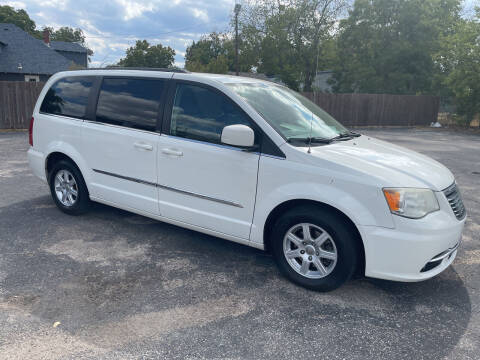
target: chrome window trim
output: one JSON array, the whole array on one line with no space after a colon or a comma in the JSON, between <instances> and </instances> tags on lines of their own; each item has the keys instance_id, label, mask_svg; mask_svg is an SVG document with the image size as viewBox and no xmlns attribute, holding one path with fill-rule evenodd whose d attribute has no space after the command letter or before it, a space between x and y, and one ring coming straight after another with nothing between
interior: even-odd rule
<instances>
[{"instance_id":1,"label":"chrome window trim","mask_svg":"<svg viewBox=\"0 0 480 360\"><path fill-rule=\"evenodd\" d=\"M176 188L170 187L147 181L139 179L121 175L100 170L96 169L91 169L95 172L106 175L126 180L159 188L179 193L199 198L232 206L240 208L244 208L241 204L231 201L212 197L205 195L183 190Z\"/></svg>"},{"instance_id":2,"label":"chrome window trim","mask_svg":"<svg viewBox=\"0 0 480 360\"><path fill-rule=\"evenodd\" d=\"M46 116L52 116L69 120L82 121L87 121L83 118L79 117L74 117L63 115L48 113L39 111L38 114Z\"/></svg>"},{"instance_id":3,"label":"chrome window trim","mask_svg":"<svg viewBox=\"0 0 480 360\"><path fill-rule=\"evenodd\" d=\"M229 149L231 150L245 152L244 149L228 145L218 144L206 141L198 140L172 135L163 134L162 132L161 136L177 139L190 142L208 145L216 147ZM258 152L251 152L249 153L256 154L261 154Z\"/></svg>"},{"instance_id":4,"label":"chrome window trim","mask_svg":"<svg viewBox=\"0 0 480 360\"><path fill-rule=\"evenodd\" d=\"M259 152L249 152L244 149L228 145L218 144L205 141L186 138L172 135L164 134L162 132L161 136L171 138L177 139L190 142L208 145L216 147L228 149L236 151L245 152L246 152L257 155L274 158L275 159L285 160L287 158L279 157L274 155L266 154Z\"/></svg>"},{"instance_id":5,"label":"chrome window trim","mask_svg":"<svg viewBox=\"0 0 480 360\"><path fill-rule=\"evenodd\" d=\"M151 131L134 128L131 127L118 125L101 122L92 120L89 120L85 119L84 122L89 123L106 126L122 129L125 129L139 132L157 135L159 135L161 134L157 131Z\"/></svg>"}]
</instances>

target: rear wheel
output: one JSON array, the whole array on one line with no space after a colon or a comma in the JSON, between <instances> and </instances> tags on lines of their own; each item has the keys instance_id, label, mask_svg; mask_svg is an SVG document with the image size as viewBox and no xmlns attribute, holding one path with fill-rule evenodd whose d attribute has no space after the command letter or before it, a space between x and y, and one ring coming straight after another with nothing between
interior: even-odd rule
<instances>
[{"instance_id":1,"label":"rear wheel","mask_svg":"<svg viewBox=\"0 0 480 360\"><path fill-rule=\"evenodd\" d=\"M323 208L314 206L293 209L284 214L277 220L271 233L271 241L273 253L277 264L284 275L297 284L318 291L329 291L338 287L348 280L354 272L358 261L358 240L355 232L351 230L351 226L343 219Z\"/></svg>"},{"instance_id":2,"label":"rear wheel","mask_svg":"<svg viewBox=\"0 0 480 360\"><path fill-rule=\"evenodd\" d=\"M67 160L62 160L54 165L49 175L49 185L53 199L60 210L71 215L77 215L87 211L90 203L88 192L83 178L77 167L71 162Z\"/></svg>"}]
</instances>

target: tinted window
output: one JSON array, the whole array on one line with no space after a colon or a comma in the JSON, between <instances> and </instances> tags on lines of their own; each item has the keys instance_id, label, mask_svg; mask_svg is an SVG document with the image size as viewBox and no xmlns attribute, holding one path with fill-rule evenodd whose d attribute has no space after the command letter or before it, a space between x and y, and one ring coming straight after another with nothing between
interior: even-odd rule
<instances>
[{"instance_id":1,"label":"tinted window","mask_svg":"<svg viewBox=\"0 0 480 360\"><path fill-rule=\"evenodd\" d=\"M146 79L110 78L105 78L102 83L96 113L96 121L151 131L155 131L160 102L165 82L164 80Z\"/></svg>"},{"instance_id":2,"label":"tinted window","mask_svg":"<svg viewBox=\"0 0 480 360\"><path fill-rule=\"evenodd\" d=\"M247 116L230 100L226 96L205 88L193 85L183 84L178 84L176 90L172 113L170 133L176 136L220 144L221 142L221 134L224 127L229 125L240 124L251 126Z\"/></svg>"},{"instance_id":3,"label":"tinted window","mask_svg":"<svg viewBox=\"0 0 480 360\"><path fill-rule=\"evenodd\" d=\"M67 78L64 78L56 82L48 91L41 105L40 111L46 113L61 115L78 118L84 118L88 101L88 96L94 80L94 77L71 77Z\"/></svg>"}]
</instances>

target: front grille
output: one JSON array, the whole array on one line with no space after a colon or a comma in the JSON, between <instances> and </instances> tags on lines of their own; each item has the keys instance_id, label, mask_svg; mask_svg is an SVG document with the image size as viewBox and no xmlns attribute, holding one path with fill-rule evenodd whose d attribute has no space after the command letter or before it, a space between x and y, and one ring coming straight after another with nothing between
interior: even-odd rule
<instances>
[{"instance_id":1,"label":"front grille","mask_svg":"<svg viewBox=\"0 0 480 360\"><path fill-rule=\"evenodd\" d=\"M457 187L455 181L453 184L444 190L443 191L457 219L460 220L464 218L466 214L466 212L462 199L461 195Z\"/></svg>"}]
</instances>

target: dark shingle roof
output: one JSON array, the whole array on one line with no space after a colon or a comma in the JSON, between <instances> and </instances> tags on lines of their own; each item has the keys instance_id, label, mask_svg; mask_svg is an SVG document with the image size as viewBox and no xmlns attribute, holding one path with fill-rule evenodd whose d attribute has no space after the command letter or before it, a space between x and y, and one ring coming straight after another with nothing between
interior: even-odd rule
<instances>
[{"instance_id":1,"label":"dark shingle roof","mask_svg":"<svg viewBox=\"0 0 480 360\"><path fill-rule=\"evenodd\" d=\"M50 75L59 71L68 70L72 62L61 55L51 48L47 46L40 40L36 39L13 24L0 23L0 42L7 44L2 46L0 53L0 72L7 73L44 74ZM20 63L22 70L18 69Z\"/></svg>"},{"instance_id":2,"label":"dark shingle roof","mask_svg":"<svg viewBox=\"0 0 480 360\"><path fill-rule=\"evenodd\" d=\"M77 52L82 53L86 53L87 49L79 44L77 43L68 42L60 41L52 41L50 42L51 48L52 48L57 51Z\"/></svg>"}]
</instances>

